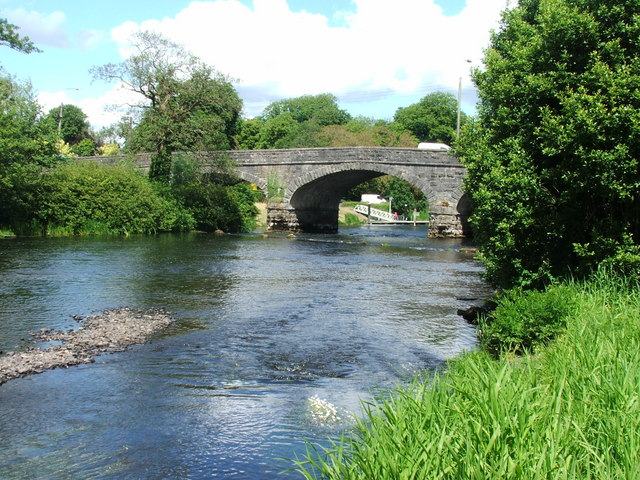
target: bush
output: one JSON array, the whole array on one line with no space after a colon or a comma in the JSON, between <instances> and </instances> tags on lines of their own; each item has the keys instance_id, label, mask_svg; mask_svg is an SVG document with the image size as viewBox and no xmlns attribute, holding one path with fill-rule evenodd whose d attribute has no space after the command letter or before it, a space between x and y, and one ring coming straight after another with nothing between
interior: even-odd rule
<instances>
[{"instance_id":1,"label":"bush","mask_svg":"<svg viewBox=\"0 0 640 480\"><path fill-rule=\"evenodd\" d=\"M124 165L116 166L102 166L96 163L83 161L63 165L32 179L33 184L27 185L21 194L31 209L31 215L20 220L21 225L16 228L20 233L43 234L66 234L113 233L124 234L190 230L194 224L190 214L171 196L169 190L153 184L133 167Z\"/></svg>"},{"instance_id":2,"label":"bush","mask_svg":"<svg viewBox=\"0 0 640 480\"><path fill-rule=\"evenodd\" d=\"M174 187L174 191L195 219L197 229L202 231L211 232L218 230L229 232L248 232L255 228L256 222L255 218L258 212L254 204L254 194L249 184L238 184L234 186L227 186L203 181L186 184Z\"/></svg>"},{"instance_id":3,"label":"bush","mask_svg":"<svg viewBox=\"0 0 640 480\"><path fill-rule=\"evenodd\" d=\"M74 154L78 156L93 156L96 152L96 144L92 139L88 138L84 138L78 143L72 146L71 149Z\"/></svg>"},{"instance_id":4,"label":"bush","mask_svg":"<svg viewBox=\"0 0 640 480\"><path fill-rule=\"evenodd\" d=\"M526 352L532 352L554 338L566 328L566 320L572 309L573 303L573 292L570 286L564 285L552 285L545 291L513 289L504 292L496 299L497 303L495 310L480 319L479 323L480 339L482 347L494 355L504 352L511 352L520 354Z\"/></svg>"}]
</instances>

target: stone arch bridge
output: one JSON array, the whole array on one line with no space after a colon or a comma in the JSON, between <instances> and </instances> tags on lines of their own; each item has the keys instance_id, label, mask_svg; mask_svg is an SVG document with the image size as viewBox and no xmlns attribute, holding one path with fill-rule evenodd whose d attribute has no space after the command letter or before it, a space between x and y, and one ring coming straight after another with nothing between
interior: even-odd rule
<instances>
[{"instance_id":1,"label":"stone arch bridge","mask_svg":"<svg viewBox=\"0 0 640 480\"><path fill-rule=\"evenodd\" d=\"M295 231L333 233L338 230L338 213L340 201L350 188L370 179L387 174L403 179L420 189L428 199L430 208L429 237L462 237L469 233L467 221L470 211L470 205L462 189L462 183L466 173L465 167L453 156L445 152L406 148L382 147L330 147L318 148L257 150L235 150L223 152L235 160L237 173L242 179L255 184L266 194L271 195L275 189L278 196L270 199L267 209L268 229L278 231ZM220 152L198 152L197 156L204 172L212 169ZM150 154L139 154L136 159L141 169L148 170L150 163ZM105 157L98 157L100 161L105 162Z\"/></svg>"},{"instance_id":2,"label":"stone arch bridge","mask_svg":"<svg viewBox=\"0 0 640 480\"><path fill-rule=\"evenodd\" d=\"M333 233L338 230L338 211L340 201L350 188L370 179L387 174L403 179L420 189L428 199L430 208L429 235L435 237L461 237L468 233L467 221L470 206L462 189L462 182L467 170L456 158L448 153L406 148L372 147L331 147L327 148L313 148L269 150L239 150L226 152L236 161L238 174L242 179L255 184L266 193L273 194L276 189L278 198L272 198L268 205L267 218L269 230Z\"/></svg>"}]
</instances>

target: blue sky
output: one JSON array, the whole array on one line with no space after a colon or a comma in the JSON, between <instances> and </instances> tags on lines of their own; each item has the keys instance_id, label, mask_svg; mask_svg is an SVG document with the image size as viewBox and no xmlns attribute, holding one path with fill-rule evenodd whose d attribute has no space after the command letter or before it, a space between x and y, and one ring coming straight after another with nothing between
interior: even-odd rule
<instances>
[{"instance_id":1,"label":"blue sky","mask_svg":"<svg viewBox=\"0 0 640 480\"><path fill-rule=\"evenodd\" d=\"M92 124L97 127L115 122L124 110L105 111L105 105L136 101L116 85L92 80L88 70L93 66L122 61L126 57L128 38L137 30L155 30L183 45L215 68L237 79L236 88L244 101L246 118L257 115L272 101L306 94L331 93L337 96L340 106L354 115L391 119L397 108L412 104L432 91L457 92L458 79L463 79L463 109L471 114L477 98L468 77L469 65L481 66L482 49L488 45L490 29L497 27L500 13L506 6L506 0L210 0L202 1L166 0L0 0L0 16L20 27L20 33L29 36L44 52L25 55L4 47L0 62L5 71L20 79L31 81L45 110L63 103L75 103L87 113Z\"/></svg>"}]
</instances>

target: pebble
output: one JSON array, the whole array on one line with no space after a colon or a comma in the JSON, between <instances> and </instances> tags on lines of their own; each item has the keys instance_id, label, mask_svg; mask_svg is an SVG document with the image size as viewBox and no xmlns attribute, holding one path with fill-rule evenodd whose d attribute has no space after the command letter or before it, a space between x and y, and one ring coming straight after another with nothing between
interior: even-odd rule
<instances>
[{"instance_id":1,"label":"pebble","mask_svg":"<svg viewBox=\"0 0 640 480\"><path fill-rule=\"evenodd\" d=\"M106 311L101 314L87 317L71 316L83 326L65 331L42 329L30 334L36 339L43 342L57 341L62 343L45 349L31 348L21 352L8 352L0 357L0 385L11 379L39 373L56 368L95 362L94 357L102 353L111 353L125 350L132 345L145 343L155 334L173 323L173 318L165 310L143 310L125 307Z\"/></svg>"}]
</instances>

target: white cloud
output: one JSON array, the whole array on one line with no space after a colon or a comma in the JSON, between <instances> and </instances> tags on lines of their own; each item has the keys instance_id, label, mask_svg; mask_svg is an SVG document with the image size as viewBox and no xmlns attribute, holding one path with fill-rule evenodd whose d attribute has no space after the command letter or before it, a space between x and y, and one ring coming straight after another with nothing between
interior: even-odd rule
<instances>
[{"instance_id":1,"label":"white cloud","mask_svg":"<svg viewBox=\"0 0 640 480\"><path fill-rule=\"evenodd\" d=\"M3 9L1 13L9 22L18 26L20 35L26 35L37 45L41 46L68 47L69 41L67 34L63 28L66 21L66 17L65 13L61 11L57 11L47 14L32 10L27 10L23 8L16 9Z\"/></svg>"},{"instance_id":2,"label":"white cloud","mask_svg":"<svg viewBox=\"0 0 640 480\"><path fill-rule=\"evenodd\" d=\"M78 106L87 116L92 126L98 128L110 125L117 122L128 110L129 105L137 104L141 99L139 95L128 90L119 84L98 97L88 98L78 101L73 100L70 96L68 91L43 92L38 95L37 100L42 107L44 112L48 111L63 104L72 104Z\"/></svg>"},{"instance_id":3,"label":"white cloud","mask_svg":"<svg viewBox=\"0 0 640 480\"><path fill-rule=\"evenodd\" d=\"M91 50L93 49L106 38L105 32L97 30L82 30L76 34L77 42L79 46L83 50Z\"/></svg>"},{"instance_id":4,"label":"white cloud","mask_svg":"<svg viewBox=\"0 0 640 480\"><path fill-rule=\"evenodd\" d=\"M508 0L467 0L465 10L453 17L443 16L441 8L429 0L353 0L354 12L339 12L340 27L331 26L328 17L307 12L292 12L285 0L254 0L252 9L236 0L216 0L204 2L194 1L174 17L137 23L126 22L111 30L111 37L118 47L123 59L131 53L128 39L138 30L154 30L181 44L220 71L238 79L237 87L245 103L245 112L249 117L257 114L269 103L277 99L328 92L336 94L345 103L381 101L394 95L409 96L444 89L455 91L460 77L464 78L463 87L466 91L471 89L468 73L471 66L465 61L470 58L476 66L480 64L483 49L488 45L490 29L498 27L499 14L506 6Z\"/></svg>"}]
</instances>

